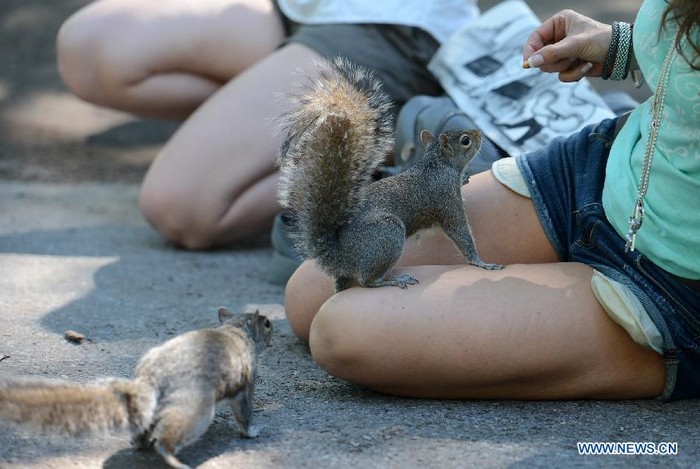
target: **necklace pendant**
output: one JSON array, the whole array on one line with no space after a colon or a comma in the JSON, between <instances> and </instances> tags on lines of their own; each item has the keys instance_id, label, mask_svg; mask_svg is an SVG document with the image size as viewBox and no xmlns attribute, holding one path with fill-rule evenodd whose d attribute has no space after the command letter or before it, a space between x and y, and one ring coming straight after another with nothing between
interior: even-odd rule
<instances>
[{"instance_id":1,"label":"necklace pendant","mask_svg":"<svg viewBox=\"0 0 700 469\"><path fill-rule=\"evenodd\" d=\"M629 229L626 237L625 252L632 252L635 250L636 236L638 230L641 226L640 220L633 216L628 220Z\"/></svg>"},{"instance_id":2,"label":"necklace pendant","mask_svg":"<svg viewBox=\"0 0 700 469\"><path fill-rule=\"evenodd\" d=\"M629 232L626 238L625 251L626 252L634 252L635 248L636 237L636 233L633 233Z\"/></svg>"},{"instance_id":3,"label":"necklace pendant","mask_svg":"<svg viewBox=\"0 0 700 469\"><path fill-rule=\"evenodd\" d=\"M628 233L626 237L625 252L632 252L635 250L636 238L637 231L641 228L643 220L644 214L643 200L639 199L636 204L633 216L631 216L628 222L629 228Z\"/></svg>"}]
</instances>

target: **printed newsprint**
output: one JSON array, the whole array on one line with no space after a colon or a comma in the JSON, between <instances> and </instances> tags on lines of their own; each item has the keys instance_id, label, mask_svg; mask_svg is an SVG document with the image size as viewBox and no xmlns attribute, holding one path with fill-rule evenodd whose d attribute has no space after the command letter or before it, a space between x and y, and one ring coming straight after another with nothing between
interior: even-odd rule
<instances>
[{"instance_id":1,"label":"printed newsprint","mask_svg":"<svg viewBox=\"0 0 700 469\"><path fill-rule=\"evenodd\" d=\"M545 73L538 70L522 68L522 52L527 37L541 22L522 0L509 0L496 5L458 31L443 44L429 64L429 68L455 102L491 140L512 156L540 148L556 137L569 135L585 126L615 116L586 79L573 83L561 83L555 73Z\"/></svg>"}]
</instances>

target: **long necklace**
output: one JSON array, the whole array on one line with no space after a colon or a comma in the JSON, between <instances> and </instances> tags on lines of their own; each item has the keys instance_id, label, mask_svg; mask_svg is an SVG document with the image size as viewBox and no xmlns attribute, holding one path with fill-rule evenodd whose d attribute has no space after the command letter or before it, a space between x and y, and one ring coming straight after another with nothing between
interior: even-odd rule
<instances>
[{"instance_id":1,"label":"long necklace","mask_svg":"<svg viewBox=\"0 0 700 469\"><path fill-rule=\"evenodd\" d=\"M671 65L676 56L680 38L680 33L678 33L665 58L662 68L655 96L651 107L652 117L649 127L649 136L645 150L645 154L641 174L637 198L633 214L628 221L629 229L626 238L625 252L635 251L636 234L642 225L644 217L644 198L648 190L651 167L657 140L666 97L666 93L671 70Z\"/></svg>"}]
</instances>

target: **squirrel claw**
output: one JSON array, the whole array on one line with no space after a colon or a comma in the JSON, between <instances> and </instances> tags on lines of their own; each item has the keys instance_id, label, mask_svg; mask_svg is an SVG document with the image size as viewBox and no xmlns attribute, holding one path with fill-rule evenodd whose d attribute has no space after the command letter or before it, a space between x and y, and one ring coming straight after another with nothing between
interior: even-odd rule
<instances>
[{"instance_id":1,"label":"squirrel claw","mask_svg":"<svg viewBox=\"0 0 700 469\"><path fill-rule=\"evenodd\" d=\"M363 287L367 287L376 288L386 286L396 286L402 289L407 289L407 285L414 285L419 283L419 281L413 277L409 275L403 275L386 280L381 279L371 283L365 283L359 282Z\"/></svg>"},{"instance_id":2,"label":"squirrel claw","mask_svg":"<svg viewBox=\"0 0 700 469\"><path fill-rule=\"evenodd\" d=\"M504 268L505 266L500 264L479 262L481 263L477 263L473 264L477 267L487 270L500 270Z\"/></svg>"},{"instance_id":3,"label":"squirrel claw","mask_svg":"<svg viewBox=\"0 0 700 469\"><path fill-rule=\"evenodd\" d=\"M247 431L242 431L241 434L244 438L255 438L259 436L259 429L255 426L250 425Z\"/></svg>"},{"instance_id":4,"label":"squirrel claw","mask_svg":"<svg viewBox=\"0 0 700 469\"><path fill-rule=\"evenodd\" d=\"M407 285L414 285L420 283L417 279L409 275L401 275L403 276L396 277L391 281L397 286L402 289L407 289Z\"/></svg>"}]
</instances>

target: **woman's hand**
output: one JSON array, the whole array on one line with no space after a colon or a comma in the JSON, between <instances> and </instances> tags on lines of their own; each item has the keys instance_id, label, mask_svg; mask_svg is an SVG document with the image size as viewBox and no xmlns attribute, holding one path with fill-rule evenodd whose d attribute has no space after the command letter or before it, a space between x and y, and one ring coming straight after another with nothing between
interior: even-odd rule
<instances>
[{"instance_id":1,"label":"woman's hand","mask_svg":"<svg viewBox=\"0 0 700 469\"><path fill-rule=\"evenodd\" d=\"M550 73L559 73L559 79L563 82L570 82L577 81L586 76L600 76L605 59L612 40L612 29L610 25L598 22L572 10L563 10L547 20L531 34L526 42L523 53L524 64L525 68L535 67Z\"/></svg>"}]
</instances>

